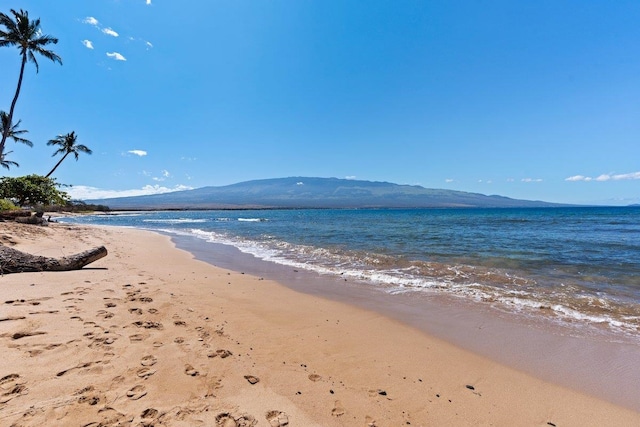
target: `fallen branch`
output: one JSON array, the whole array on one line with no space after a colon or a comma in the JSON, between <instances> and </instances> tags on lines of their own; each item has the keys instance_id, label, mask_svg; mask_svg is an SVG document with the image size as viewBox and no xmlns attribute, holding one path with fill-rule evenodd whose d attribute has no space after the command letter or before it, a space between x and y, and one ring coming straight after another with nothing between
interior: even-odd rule
<instances>
[{"instance_id":1,"label":"fallen branch","mask_svg":"<svg viewBox=\"0 0 640 427\"><path fill-rule=\"evenodd\" d=\"M52 258L34 255L26 253L7 247L0 245L0 274L4 274L26 272L53 271L67 271L80 269L89 264L107 255L107 249L102 246L66 257L58 258Z\"/></svg>"}]
</instances>

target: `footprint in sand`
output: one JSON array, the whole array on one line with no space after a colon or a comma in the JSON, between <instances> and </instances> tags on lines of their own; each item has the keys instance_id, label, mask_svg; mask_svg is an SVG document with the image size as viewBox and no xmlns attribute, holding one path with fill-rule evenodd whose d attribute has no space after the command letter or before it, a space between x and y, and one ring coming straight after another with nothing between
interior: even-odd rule
<instances>
[{"instance_id":1,"label":"footprint in sand","mask_svg":"<svg viewBox=\"0 0 640 427\"><path fill-rule=\"evenodd\" d=\"M140 342L144 340L147 336L143 334L134 334L129 336L130 342Z\"/></svg>"},{"instance_id":2,"label":"footprint in sand","mask_svg":"<svg viewBox=\"0 0 640 427\"><path fill-rule=\"evenodd\" d=\"M96 362L89 362L81 363L71 368L61 371L56 374L56 376L60 377L73 370L77 369L81 369L89 367L95 363L99 363L102 361L98 361Z\"/></svg>"},{"instance_id":3,"label":"footprint in sand","mask_svg":"<svg viewBox=\"0 0 640 427\"><path fill-rule=\"evenodd\" d=\"M26 318L25 316L7 316L9 317L4 317L0 318L0 322L7 321L22 320Z\"/></svg>"},{"instance_id":4,"label":"footprint in sand","mask_svg":"<svg viewBox=\"0 0 640 427\"><path fill-rule=\"evenodd\" d=\"M42 297L44 298L28 299L29 300L21 299L11 300L5 301L5 304L8 304L16 306L27 305L40 305L42 301L46 301L47 300L52 299L52 297Z\"/></svg>"},{"instance_id":5,"label":"footprint in sand","mask_svg":"<svg viewBox=\"0 0 640 427\"><path fill-rule=\"evenodd\" d=\"M275 410L267 412L266 416L267 420L272 427L281 427L289 425L289 421L288 416L283 412Z\"/></svg>"},{"instance_id":6,"label":"footprint in sand","mask_svg":"<svg viewBox=\"0 0 640 427\"><path fill-rule=\"evenodd\" d=\"M142 366L152 366L156 364L157 360L157 359L155 356L151 355L147 355L142 358L140 363L141 363Z\"/></svg>"},{"instance_id":7,"label":"footprint in sand","mask_svg":"<svg viewBox=\"0 0 640 427\"><path fill-rule=\"evenodd\" d=\"M146 379L154 374L157 371L147 367L143 367L145 368L141 368L136 372L137 376L143 379Z\"/></svg>"},{"instance_id":8,"label":"footprint in sand","mask_svg":"<svg viewBox=\"0 0 640 427\"><path fill-rule=\"evenodd\" d=\"M365 427L377 427L376 422L372 417L368 416L366 416L365 419Z\"/></svg>"},{"instance_id":9,"label":"footprint in sand","mask_svg":"<svg viewBox=\"0 0 640 427\"><path fill-rule=\"evenodd\" d=\"M214 352L208 354L209 359L210 358L214 358L218 356L220 356L220 358L226 358L232 355L233 353L227 350L221 349L219 349Z\"/></svg>"},{"instance_id":10,"label":"footprint in sand","mask_svg":"<svg viewBox=\"0 0 640 427\"><path fill-rule=\"evenodd\" d=\"M310 374L308 377L310 381L316 382L322 379L322 377L320 375L316 374Z\"/></svg>"},{"instance_id":11,"label":"footprint in sand","mask_svg":"<svg viewBox=\"0 0 640 427\"><path fill-rule=\"evenodd\" d=\"M16 340L21 339L27 337L46 334L46 332L40 331L23 331L21 332L16 332L12 334L10 334L12 333L0 335L3 336L9 336L11 339Z\"/></svg>"},{"instance_id":12,"label":"footprint in sand","mask_svg":"<svg viewBox=\"0 0 640 427\"><path fill-rule=\"evenodd\" d=\"M221 389L222 387L221 379L217 378L218 377L214 377L208 382L207 387L207 391L205 395L205 397L215 397L215 391Z\"/></svg>"},{"instance_id":13,"label":"footprint in sand","mask_svg":"<svg viewBox=\"0 0 640 427\"><path fill-rule=\"evenodd\" d=\"M0 404L6 403L14 398L28 393L28 389L24 385L25 383L20 378L19 374L10 374L0 378Z\"/></svg>"},{"instance_id":14,"label":"footprint in sand","mask_svg":"<svg viewBox=\"0 0 640 427\"><path fill-rule=\"evenodd\" d=\"M216 416L216 425L219 427L251 427L255 426L258 422L254 417L248 414L243 414L238 416L234 416L228 413L221 413Z\"/></svg>"},{"instance_id":15,"label":"footprint in sand","mask_svg":"<svg viewBox=\"0 0 640 427\"><path fill-rule=\"evenodd\" d=\"M340 417L346 413L346 411L342 404L339 400L336 400L334 406L334 407L331 412L332 416Z\"/></svg>"},{"instance_id":16,"label":"footprint in sand","mask_svg":"<svg viewBox=\"0 0 640 427\"><path fill-rule=\"evenodd\" d=\"M141 398L147 394L147 392L144 386L142 385L137 385L127 391L126 395L132 400L137 400Z\"/></svg>"},{"instance_id":17,"label":"footprint in sand","mask_svg":"<svg viewBox=\"0 0 640 427\"><path fill-rule=\"evenodd\" d=\"M145 426L153 426L157 420L159 413L158 409L152 408L147 408L142 412L140 417L142 418L143 424Z\"/></svg>"},{"instance_id":18,"label":"footprint in sand","mask_svg":"<svg viewBox=\"0 0 640 427\"><path fill-rule=\"evenodd\" d=\"M138 315L142 315L143 313L142 309L138 308L130 308L129 311L129 313Z\"/></svg>"},{"instance_id":19,"label":"footprint in sand","mask_svg":"<svg viewBox=\"0 0 640 427\"><path fill-rule=\"evenodd\" d=\"M190 376L195 376L199 375L199 373L194 367L189 364L185 365L185 374L189 375Z\"/></svg>"},{"instance_id":20,"label":"footprint in sand","mask_svg":"<svg viewBox=\"0 0 640 427\"><path fill-rule=\"evenodd\" d=\"M99 310L97 313L97 317L99 317L105 319L105 320L110 318L114 317L114 313L110 312L106 310Z\"/></svg>"},{"instance_id":21,"label":"footprint in sand","mask_svg":"<svg viewBox=\"0 0 640 427\"><path fill-rule=\"evenodd\" d=\"M259 378L252 375L245 375L244 377L251 385L255 385L256 384L260 381Z\"/></svg>"},{"instance_id":22,"label":"footprint in sand","mask_svg":"<svg viewBox=\"0 0 640 427\"><path fill-rule=\"evenodd\" d=\"M138 321L133 323L133 325L140 328L161 330L163 329L163 325L162 324L158 322L148 321Z\"/></svg>"}]
</instances>

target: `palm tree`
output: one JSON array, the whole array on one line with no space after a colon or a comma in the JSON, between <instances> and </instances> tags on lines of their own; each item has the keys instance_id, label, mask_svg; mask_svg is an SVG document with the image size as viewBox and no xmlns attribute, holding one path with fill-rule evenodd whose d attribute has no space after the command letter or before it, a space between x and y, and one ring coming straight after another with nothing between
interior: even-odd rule
<instances>
[{"instance_id":1,"label":"palm tree","mask_svg":"<svg viewBox=\"0 0 640 427\"><path fill-rule=\"evenodd\" d=\"M29 132L26 130L18 130L21 120L18 121L15 125L11 126L7 113L3 111L0 111L0 125L2 126L2 130L3 134L7 129L7 137L12 139L16 142L24 143L30 147L34 146L32 142L19 136ZM20 165L17 163L12 161L6 160L6 156L12 152L7 152L0 155L0 166L1 166L9 170L12 165L17 167Z\"/></svg>"},{"instance_id":2,"label":"palm tree","mask_svg":"<svg viewBox=\"0 0 640 427\"><path fill-rule=\"evenodd\" d=\"M20 119L13 127L9 121L9 115L4 111L0 111L0 120L2 128L3 134L5 131L5 129L8 129L7 134L7 138L10 138L14 140L14 142L21 143L33 148L33 144L31 141L21 137L20 135L28 133L28 130L17 130L20 125L21 121Z\"/></svg>"},{"instance_id":3,"label":"palm tree","mask_svg":"<svg viewBox=\"0 0 640 427\"><path fill-rule=\"evenodd\" d=\"M6 155L7 155L13 152L11 151L7 152L2 155L0 155L0 166L8 170L9 170L11 166L19 167L19 164L13 161L7 160L6 159Z\"/></svg>"},{"instance_id":4,"label":"palm tree","mask_svg":"<svg viewBox=\"0 0 640 427\"><path fill-rule=\"evenodd\" d=\"M8 119L8 123L12 123L15 106L20 93L26 62L29 61L35 63L37 73L39 69L35 54L39 54L46 58L58 63L62 64L61 58L52 51L45 49L45 46L49 44L56 44L59 39L46 35L44 35L40 29L40 19L29 20L28 12L21 10L17 12L13 9L9 10L15 19L3 13L0 13L0 25L5 27L5 30L0 29L0 47L9 46L15 46L19 49L22 59L19 77L16 91L9 110ZM2 134L2 138L0 142L0 158L4 152L6 140L9 135L9 128L4 128Z\"/></svg>"},{"instance_id":5,"label":"palm tree","mask_svg":"<svg viewBox=\"0 0 640 427\"><path fill-rule=\"evenodd\" d=\"M92 154L92 151L83 144L76 145L77 137L74 131L65 135L59 135L54 139L47 142L47 145L52 145L61 147L54 152L53 157L59 154L63 154L63 156L46 176L49 177L69 154L73 154L77 162L80 153Z\"/></svg>"}]
</instances>

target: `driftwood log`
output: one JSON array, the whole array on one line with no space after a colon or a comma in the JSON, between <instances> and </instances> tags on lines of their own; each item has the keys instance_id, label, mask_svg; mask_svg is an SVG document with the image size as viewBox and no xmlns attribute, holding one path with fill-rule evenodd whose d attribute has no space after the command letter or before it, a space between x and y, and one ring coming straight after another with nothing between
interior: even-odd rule
<instances>
[{"instance_id":1,"label":"driftwood log","mask_svg":"<svg viewBox=\"0 0 640 427\"><path fill-rule=\"evenodd\" d=\"M7 211L0 211L0 220L10 220L12 221L19 217L29 217L33 214L29 211L19 210L11 210Z\"/></svg>"},{"instance_id":2,"label":"driftwood log","mask_svg":"<svg viewBox=\"0 0 640 427\"><path fill-rule=\"evenodd\" d=\"M23 252L7 247L0 245L0 274L4 274L26 272L53 271L67 271L80 269L89 264L107 255L107 249L102 246L66 257L58 258L52 258L34 255Z\"/></svg>"}]
</instances>

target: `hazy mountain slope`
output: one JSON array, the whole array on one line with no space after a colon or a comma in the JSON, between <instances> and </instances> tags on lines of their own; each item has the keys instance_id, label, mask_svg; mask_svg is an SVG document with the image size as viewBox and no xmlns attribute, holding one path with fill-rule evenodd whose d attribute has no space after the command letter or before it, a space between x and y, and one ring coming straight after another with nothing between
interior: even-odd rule
<instances>
[{"instance_id":1,"label":"hazy mountain slope","mask_svg":"<svg viewBox=\"0 0 640 427\"><path fill-rule=\"evenodd\" d=\"M220 187L205 187L197 189L153 195L86 201L106 205L113 209L203 209L226 208L362 208L366 207L389 208L454 207L533 207L558 206L551 203L511 199L506 197L439 189L428 189L420 186L400 185L391 183L327 178L291 177L250 181Z\"/></svg>"}]
</instances>

